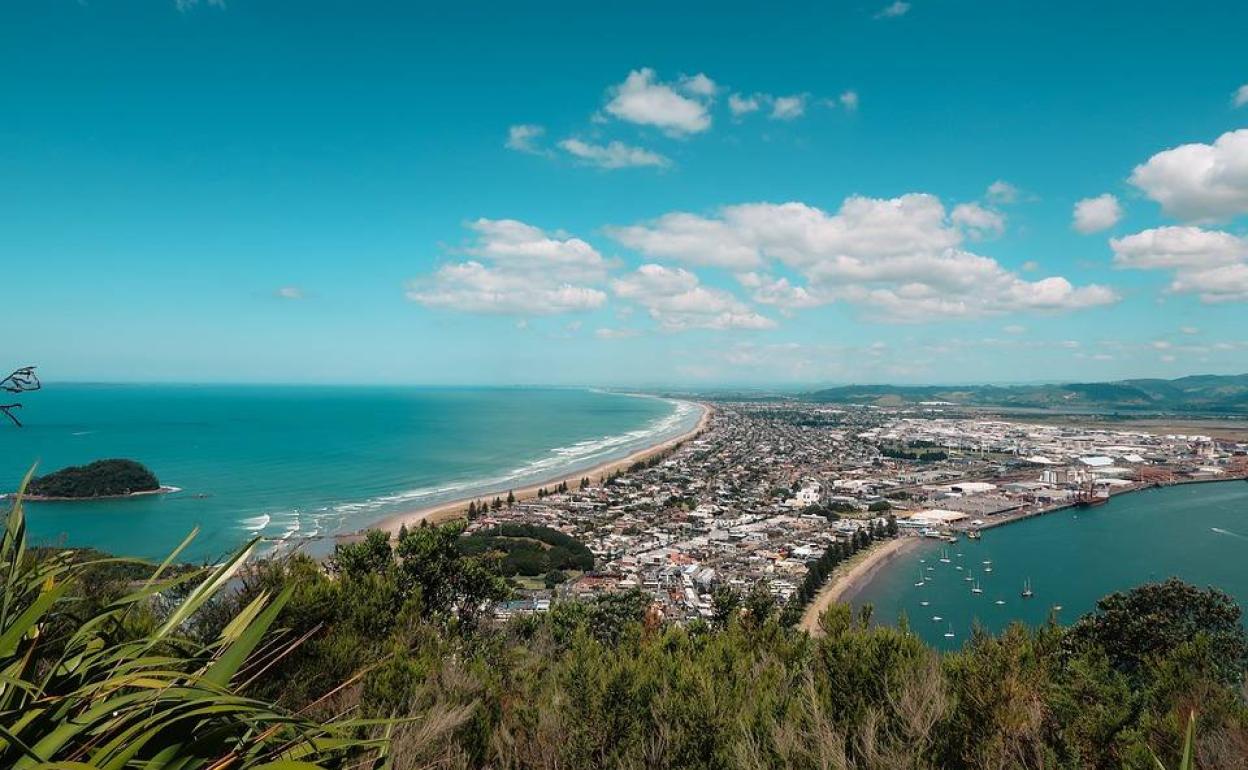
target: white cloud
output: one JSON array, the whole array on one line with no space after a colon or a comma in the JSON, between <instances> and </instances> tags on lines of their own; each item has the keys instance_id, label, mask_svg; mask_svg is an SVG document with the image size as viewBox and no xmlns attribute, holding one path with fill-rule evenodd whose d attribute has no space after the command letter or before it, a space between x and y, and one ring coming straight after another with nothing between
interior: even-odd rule
<instances>
[{"instance_id":1,"label":"white cloud","mask_svg":"<svg viewBox=\"0 0 1248 770\"><path fill-rule=\"evenodd\" d=\"M630 73L624 82L611 90L612 97L606 106L606 111L618 119L637 124L655 126L670 134L678 136L705 131L711 126L711 119L705 101L683 96L670 86L657 81L654 70L644 68Z\"/></svg>"},{"instance_id":2,"label":"white cloud","mask_svg":"<svg viewBox=\"0 0 1248 770\"><path fill-rule=\"evenodd\" d=\"M853 112L859 108L859 96L857 92L853 90L848 90L839 95L839 103L847 110Z\"/></svg>"},{"instance_id":3,"label":"white cloud","mask_svg":"<svg viewBox=\"0 0 1248 770\"><path fill-rule=\"evenodd\" d=\"M783 277L777 278L772 275L749 272L736 275L741 285L751 290L751 296L754 301L762 304L778 306L785 309L801 309L826 304L828 300L816 296L804 287L792 285L788 279Z\"/></svg>"},{"instance_id":4,"label":"white cloud","mask_svg":"<svg viewBox=\"0 0 1248 770\"><path fill-rule=\"evenodd\" d=\"M1005 229L1005 216L999 212L986 208L974 203L955 205L951 215L951 220L954 224L966 228L975 239L990 235L995 236L1001 235Z\"/></svg>"},{"instance_id":5,"label":"white cloud","mask_svg":"<svg viewBox=\"0 0 1248 770\"><path fill-rule=\"evenodd\" d=\"M664 331L677 331L689 329L769 329L775 327L775 322L753 311L749 306L726 291L702 286L696 275L682 268L671 268L656 264L644 264L635 271L611 282L612 291L619 297L635 302L645 308Z\"/></svg>"},{"instance_id":6,"label":"white cloud","mask_svg":"<svg viewBox=\"0 0 1248 770\"><path fill-rule=\"evenodd\" d=\"M613 239L651 258L678 260L689 264L722 267L735 270L749 269L761 265L762 261L756 247L741 241L731 225L723 221L686 213L677 212L667 214L654 221L643 224L624 227L606 227L605 232Z\"/></svg>"},{"instance_id":7,"label":"white cloud","mask_svg":"<svg viewBox=\"0 0 1248 770\"><path fill-rule=\"evenodd\" d=\"M570 154L593 165L607 169L615 169L631 167L667 167L671 161L665 156L643 148L627 145L618 141L612 141L606 145L597 145L573 138L560 141L559 146Z\"/></svg>"},{"instance_id":8,"label":"white cloud","mask_svg":"<svg viewBox=\"0 0 1248 770\"><path fill-rule=\"evenodd\" d=\"M600 339L610 340L631 338L637 336L641 333L636 329L614 328L609 328L603 327L595 330L595 336Z\"/></svg>"},{"instance_id":9,"label":"white cloud","mask_svg":"<svg viewBox=\"0 0 1248 770\"><path fill-rule=\"evenodd\" d=\"M1248 301L1248 239L1220 231L1185 226L1154 228L1120 239L1110 239L1115 263L1121 267L1143 269L1166 269L1174 271L1168 290L1173 293L1198 295L1204 303L1217 303L1235 301Z\"/></svg>"},{"instance_id":10,"label":"white cloud","mask_svg":"<svg viewBox=\"0 0 1248 770\"><path fill-rule=\"evenodd\" d=\"M1186 335L1196 335L1200 333L1200 329L1196 327L1190 326L1180 326L1179 329L1180 332Z\"/></svg>"},{"instance_id":11,"label":"white cloud","mask_svg":"<svg viewBox=\"0 0 1248 770\"><path fill-rule=\"evenodd\" d=\"M1248 240L1221 231L1204 229L1192 226L1170 226L1150 229L1122 238L1109 240L1115 263L1122 267L1146 269L1163 269L1170 268L1203 269L1235 263L1248 258Z\"/></svg>"},{"instance_id":12,"label":"white cloud","mask_svg":"<svg viewBox=\"0 0 1248 770\"><path fill-rule=\"evenodd\" d=\"M1079 233L1088 234L1108 229L1116 225L1121 219L1123 215L1122 208L1116 196L1109 194L1104 194L1096 197L1083 199L1075 204L1073 216L1073 226Z\"/></svg>"},{"instance_id":13,"label":"white cloud","mask_svg":"<svg viewBox=\"0 0 1248 770\"><path fill-rule=\"evenodd\" d=\"M1027 330L1026 326L1015 324L1010 324L1002 327L1002 331L1008 334L1015 335L1024 334Z\"/></svg>"},{"instance_id":14,"label":"white cloud","mask_svg":"<svg viewBox=\"0 0 1248 770\"><path fill-rule=\"evenodd\" d=\"M735 93L729 96L728 105L734 117L738 117L759 110L761 106L759 95L745 96Z\"/></svg>"},{"instance_id":15,"label":"white cloud","mask_svg":"<svg viewBox=\"0 0 1248 770\"><path fill-rule=\"evenodd\" d=\"M776 97L772 103L772 111L770 117L776 120L792 120L802 116L805 112L806 107L807 95L803 94L798 94L793 96L781 97Z\"/></svg>"},{"instance_id":16,"label":"white cloud","mask_svg":"<svg viewBox=\"0 0 1248 770\"><path fill-rule=\"evenodd\" d=\"M806 285L767 283L757 275L755 290L770 288L772 297L792 296L801 287L804 302L843 300L880 309L892 320L921 320L939 317L973 317L1024 310L1068 310L1113 303L1118 297L1104 286L1076 287L1060 276L1028 282L990 258L960 249L966 233L948 214L938 198L923 194L910 194L889 200L849 197L834 215L802 203L755 203L723 207L714 218L675 212L645 224L607 230L610 236L647 256L729 267L742 272L777 261L803 278Z\"/></svg>"},{"instance_id":17,"label":"white cloud","mask_svg":"<svg viewBox=\"0 0 1248 770\"><path fill-rule=\"evenodd\" d=\"M883 8L875 15L876 19L896 18L904 15L909 11L911 7L910 3L901 0L897 0Z\"/></svg>"},{"instance_id":18,"label":"white cloud","mask_svg":"<svg viewBox=\"0 0 1248 770\"><path fill-rule=\"evenodd\" d=\"M1017 202L1020 198L1020 190L1015 186L1003 180L998 180L989 185L986 191L986 198L989 202L1000 205L1007 205Z\"/></svg>"},{"instance_id":19,"label":"white cloud","mask_svg":"<svg viewBox=\"0 0 1248 770\"><path fill-rule=\"evenodd\" d=\"M1248 301L1248 264L1238 263L1197 271L1179 271L1175 276L1169 289L1174 292L1198 294L1202 301L1208 303L1239 302Z\"/></svg>"},{"instance_id":20,"label":"white cloud","mask_svg":"<svg viewBox=\"0 0 1248 770\"><path fill-rule=\"evenodd\" d=\"M1233 95L1232 98L1232 105L1237 108L1248 105L1248 83L1239 87Z\"/></svg>"},{"instance_id":21,"label":"white cloud","mask_svg":"<svg viewBox=\"0 0 1248 770\"><path fill-rule=\"evenodd\" d=\"M300 287L294 286L285 286L277 289L274 294L278 299L293 300L299 300L304 299L306 295Z\"/></svg>"},{"instance_id":22,"label":"white cloud","mask_svg":"<svg viewBox=\"0 0 1248 770\"><path fill-rule=\"evenodd\" d=\"M1165 213L1186 221L1203 222L1224 220L1248 212L1248 128L1222 134L1213 144L1192 143L1159 152L1134 169L1129 181L1152 199L1160 203Z\"/></svg>"},{"instance_id":23,"label":"white cloud","mask_svg":"<svg viewBox=\"0 0 1248 770\"><path fill-rule=\"evenodd\" d=\"M514 220L479 219L469 225L477 234L476 242L464 252L478 259L444 265L431 275L410 282L406 294L409 299L424 305L467 312L518 315L546 315L595 309L606 303L606 293L591 284L601 284L606 278L607 264L601 255L585 241L560 233L548 234L539 228Z\"/></svg>"},{"instance_id":24,"label":"white cloud","mask_svg":"<svg viewBox=\"0 0 1248 770\"><path fill-rule=\"evenodd\" d=\"M507 140L505 146L510 149L522 152L537 154L542 152L541 148L537 146L536 142L544 134L545 130L542 126L533 124L517 124L509 127Z\"/></svg>"},{"instance_id":25,"label":"white cloud","mask_svg":"<svg viewBox=\"0 0 1248 770\"><path fill-rule=\"evenodd\" d=\"M175 0L175 7L180 12L186 12L195 8L201 4L201 0ZM224 10L226 6L225 0L203 0L203 4L208 7L213 7Z\"/></svg>"},{"instance_id":26,"label":"white cloud","mask_svg":"<svg viewBox=\"0 0 1248 770\"><path fill-rule=\"evenodd\" d=\"M709 98L714 96L717 92L718 88L717 84L710 78L703 73L699 73L693 76L682 76L680 82L681 89L686 92L697 96Z\"/></svg>"}]
</instances>

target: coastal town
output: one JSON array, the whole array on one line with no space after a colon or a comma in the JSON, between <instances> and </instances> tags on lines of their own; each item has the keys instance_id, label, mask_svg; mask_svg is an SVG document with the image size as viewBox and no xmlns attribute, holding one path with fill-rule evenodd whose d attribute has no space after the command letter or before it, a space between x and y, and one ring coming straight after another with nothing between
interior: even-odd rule
<instances>
[{"instance_id":1,"label":"coastal town","mask_svg":"<svg viewBox=\"0 0 1248 770\"><path fill-rule=\"evenodd\" d=\"M498 618L548 609L553 601L632 589L646 591L664 616L679 622L712 616L716 590L767 591L779 605L794 601L812 563L838 543L851 542L858 532L896 532L899 538L977 538L981 530L1065 508L1099 506L1114 495L1147 487L1241 478L1248 476L1248 443L1198 434L1155 434L1136 430L1031 423L961 411L952 405L936 403L894 408L830 405L793 401L761 402L715 402L696 434L619 470L541 489L534 497L474 502L469 512L468 533L515 523L555 529L585 544L594 555L595 569L542 580L519 581L516 598L495 608Z\"/></svg>"}]
</instances>

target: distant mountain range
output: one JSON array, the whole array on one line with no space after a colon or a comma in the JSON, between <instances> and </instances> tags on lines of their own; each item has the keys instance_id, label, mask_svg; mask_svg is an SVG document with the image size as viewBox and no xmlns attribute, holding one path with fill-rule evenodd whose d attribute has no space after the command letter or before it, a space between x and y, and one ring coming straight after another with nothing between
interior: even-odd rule
<instances>
[{"instance_id":1,"label":"distant mountain range","mask_svg":"<svg viewBox=\"0 0 1248 770\"><path fill-rule=\"evenodd\" d=\"M806 394L805 398L813 401L850 404L899 405L933 401L949 402L962 405L994 406L1024 408L1117 410L1159 412L1248 413L1248 374L1240 375L1194 375L1171 380L1159 379L1135 379L1101 383L1074 383L1050 385L988 386L921 386L853 385L828 388Z\"/></svg>"}]
</instances>

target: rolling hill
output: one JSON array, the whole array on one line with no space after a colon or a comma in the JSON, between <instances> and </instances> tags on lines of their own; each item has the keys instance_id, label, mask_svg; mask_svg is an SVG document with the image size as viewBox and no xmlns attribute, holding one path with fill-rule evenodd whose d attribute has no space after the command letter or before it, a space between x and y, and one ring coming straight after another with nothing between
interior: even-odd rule
<instances>
[{"instance_id":1,"label":"rolling hill","mask_svg":"<svg viewBox=\"0 0 1248 770\"><path fill-rule=\"evenodd\" d=\"M1171 380L1159 379L1132 379L1112 382L1006 386L977 385L950 386L849 385L818 390L804 395L810 401L888 406L937 401L966 405L1061 409L1066 408L1189 413L1248 413L1248 374L1240 375L1195 375Z\"/></svg>"}]
</instances>

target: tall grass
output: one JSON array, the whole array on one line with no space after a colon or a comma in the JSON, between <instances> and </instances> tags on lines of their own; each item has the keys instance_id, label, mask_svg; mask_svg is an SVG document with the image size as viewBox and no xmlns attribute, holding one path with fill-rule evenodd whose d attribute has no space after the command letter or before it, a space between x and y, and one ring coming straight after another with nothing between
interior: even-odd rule
<instances>
[{"instance_id":1,"label":"tall grass","mask_svg":"<svg viewBox=\"0 0 1248 770\"><path fill-rule=\"evenodd\" d=\"M86 561L70 551L32 553L28 546L22 499L25 481L6 517L0 549L0 767L24 770L59 768L66 770L232 770L236 768L267 768L274 770L387 766L387 725L374 721L340 719L322 724L246 696L247 685L299 643L285 640L271 629L290 592L262 593L236 614L216 638L206 643L195 641L188 630L197 613L234 577L258 543L255 539L215 567L187 571L170 569L194 532L141 582L130 584L119 598L106 602L84 619L76 616L87 570L109 563L136 563L117 559Z\"/></svg>"}]
</instances>

